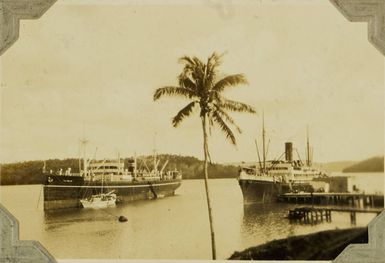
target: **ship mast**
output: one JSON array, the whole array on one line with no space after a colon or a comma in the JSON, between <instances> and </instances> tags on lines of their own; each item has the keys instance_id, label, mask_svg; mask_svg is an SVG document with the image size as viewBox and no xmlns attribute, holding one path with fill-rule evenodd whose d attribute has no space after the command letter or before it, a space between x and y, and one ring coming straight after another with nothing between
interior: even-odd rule
<instances>
[{"instance_id":1,"label":"ship mast","mask_svg":"<svg viewBox=\"0 0 385 263\"><path fill-rule=\"evenodd\" d=\"M81 146L79 142L78 147L78 161L79 175L81 175Z\"/></svg>"},{"instance_id":2,"label":"ship mast","mask_svg":"<svg viewBox=\"0 0 385 263\"><path fill-rule=\"evenodd\" d=\"M310 158L310 150L309 135L309 130L307 125L307 155L306 159L307 157L306 162L307 166L310 166L310 161L311 163Z\"/></svg>"},{"instance_id":3,"label":"ship mast","mask_svg":"<svg viewBox=\"0 0 385 263\"><path fill-rule=\"evenodd\" d=\"M134 157L134 178L138 177L137 176L137 155L135 150Z\"/></svg>"},{"instance_id":4,"label":"ship mast","mask_svg":"<svg viewBox=\"0 0 385 263\"><path fill-rule=\"evenodd\" d=\"M83 150L83 176L84 178L87 174L88 165L86 157L86 145L89 141L84 137L80 140Z\"/></svg>"},{"instance_id":5,"label":"ship mast","mask_svg":"<svg viewBox=\"0 0 385 263\"><path fill-rule=\"evenodd\" d=\"M259 168L260 173L262 170L262 165L260 157L258 145L257 140L255 140L255 142L257 153ZM257 174L257 169L256 172Z\"/></svg>"},{"instance_id":6,"label":"ship mast","mask_svg":"<svg viewBox=\"0 0 385 263\"><path fill-rule=\"evenodd\" d=\"M262 136L263 142L262 140L263 147L262 152L263 150L263 172L265 172L266 164L266 160L265 143L265 134L264 117L264 111L262 114Z\"/></svg>"},{"instance_id":7,"label":"ship mast","mask_svg":"<svg viewBox=\"0 0 385 263\"><path fill-rule=\"evenodd\" d=\"M83 175L81 175L85 178L87 175L87 171L88 167L87 167L88 165L86 157L86 146L89 141L85 138L85 123L83 120L83 137L80 141L82 147L83 153ZM80 166L79 168L79 174L80 172ZM79 159L79 163L80 165L80 161Z\"/></svg>"},{"instance_id":8,"label":"ship mast","mask_svg":"<svg viewBox=\"0 0 385 263\"><path fill-rule=\"evenodd\" d=\"M156 132L154 135L153 147L154 145L153 153L154 157L153 158L154 172L156 176L157 172L157 158L156 143Z\"/></svg>"},{"instance_id":9,"label":"ship mast","mask_svg":"<svg viewBox=\"0 0 385 263\"><path fill-rule=\"evenodd\" d=\"M118 167L118 174L124 174L124 166L123 164L123 169L119 168L121 167L120 164L121 163L120 160L120 153L121 152L117 151L117 155ZM124 165L124 160L123 163Z\"/></svg>"}]
</instances>

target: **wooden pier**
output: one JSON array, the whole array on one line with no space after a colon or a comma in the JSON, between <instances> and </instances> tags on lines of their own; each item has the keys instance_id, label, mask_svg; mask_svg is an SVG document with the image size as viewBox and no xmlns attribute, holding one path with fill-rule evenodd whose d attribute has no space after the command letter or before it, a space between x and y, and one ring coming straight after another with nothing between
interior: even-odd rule
<instances>
[{"instance_id":1,"label":"wooden pier","mask_svg":"<svg viewBox=\"0 0 385 263\"><path fill-rule=\"evenodd\" d=\"M323 193L315 192L313 193L288 193L282 194L278 196L278 201L280 202L300 204L325 205L341 205L353 207L363 208L372 207L372 208L379 207L384 207L384 195L376 194L352 193Z\"/></svg>"},{"instance_id":2,"label":"wooden pier","mask_svg":"<svg viewBox=\"0 0 385 263\"><path fill-rule=\"evenodd\" d=\"M325 209L316 209L309 207L299 207L301 208L296 208L289 211L288 217L290 220L301 221L299 222L303 221L306 224L314 224L320 222L321 222L325 219L326 222L331 222L331 210Z\"/></svg>"},{"instance_id":3,"label":"wooden pier","mask_svg":"<svg viewBox=\"0 0 385 263\"><path fill-rule=\"evenodd\" d=\"M289 210L288 219L302 222L306 224L315 224L323 222L324 220L327 222L331 222L331 211L340 212L346 212L350 213L351 224L354 225L356 224L356 213L371 213L380 214L383 210L383 208L369 208L361 209L363 208L341 207L328 207L315 206L311 207L299 207Z\"/></svg>"}]
</instances>

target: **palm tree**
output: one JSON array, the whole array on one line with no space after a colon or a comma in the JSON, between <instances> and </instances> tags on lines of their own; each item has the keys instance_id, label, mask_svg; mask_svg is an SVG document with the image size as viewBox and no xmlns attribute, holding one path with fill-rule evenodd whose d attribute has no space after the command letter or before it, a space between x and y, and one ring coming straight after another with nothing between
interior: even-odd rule
<instances>
[{"instance_id":1,"label":"palm tree","mask_svg":"<svg viewBox=\"0 0 385 263\"><path fill-rule=\"evenodd\" d=\"M232 118L228 115L227 111L255 113L253 107L243 103L227 99L222 94L225 89L231 86L242 84L247 84L247 80L243 74L228 75L218 80L218 67L220 66L222 56L214 53L207 59L206 64L196 57L189 57L187 56L181 57L179 61L184 64L183 70L178 77L178 86L168 86L159 88L154 92L154 102L163 96L178 96L190 99L190 102L176 114L172 121L173 126L177 127L184 119L192 114L194 109L199 108L202 125L203 133L204 163L204 179L210 226L212 251L212 258L216 259L215 237L210 197L208 183L208 160L211 160L208 147L208 134L211 130L212 126L217 125L221 129L228 140L234 145L236 145L236 140L233 132L227 124L231 124L240 134L241 131Z\"/></svg>"}]
</instances>

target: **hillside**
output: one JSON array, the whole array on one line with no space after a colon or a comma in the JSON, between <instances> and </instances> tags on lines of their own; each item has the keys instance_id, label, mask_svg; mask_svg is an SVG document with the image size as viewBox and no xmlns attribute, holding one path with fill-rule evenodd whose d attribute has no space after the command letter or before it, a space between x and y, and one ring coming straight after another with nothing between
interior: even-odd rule
<instances>
[{"instance_id":1,"label":"hillside","mask_svg":"<svg viewBox=\"0 0 385 263\"><path fill-rule=\"evenodd\" d=\"M184 179L203 179L203 161L195 157L175 155L166 154L162 154L157 157L160 160L159 165L160 169L167 159L168 160L167 169L176 169L181 171ZM235 178L238 174L238 167L231 165L226 165L214 163L209 164L208 172L210 178ZM152 156L139 156L138 159L138 169L144 168L144 160L150 168L153 161Z\"/></svg>"},{"instance_id":2,"label":"hillside","mask_svg":"<svg viewBox=\"0 0 385 263\"><path fill-rule=\"evenodd\" d=\"M30 161L15 163L3 164L1 165L0 184L4 185L23 184L39 184L43 183L44 179L42 171L44 161ZM194 157L174 155L162 154L157 156L159 161L158 169L161 169L167 159L169 161L165 170L172 170L176 169L182 172L183 179L198 179L203 178L203 161ZM216 164L209 164L209 178L236 178L238 169L236 166ZM47 170L57 171L60 169L66 170L69 166L74 174L79 172L78 166L79 160L74 158L61 160L57 159L46 160L46 164ZM137 160L138 169L153 169L153 160L151 156L139 156ZM126 158L121 160L125 162L125 166L127 168L128 158Z\"/></svg>"},{"instance_id":3,"label":"hillside","mask_svg":"<svg viewBox=\"0 0 385 263\"><path fill-rule=\"evenodd\" d=\"M383 156L381 157L373 157L357 163L350 166L342 170L346 173L349 172L383 172L384 170L384 158Z\"/></svg>"},{"instance_id":4,"label":"hillside","mask_svg":"<svg viewBox=\"0 0 385 263\"><path fill-rule=\"evenodd\" d=\"M28 161L15 163L1 164L0 183L2 185L27 184L41 184L44 182L44 178L42 172L44 161L38 160L40 161ZM78 167L78 159L71 158L63 160L55 159L46 160L46 164L47 170L57 171L60 169L66 170L66 169L71 166L72 172L77 173L79 172Z\"/></svg>"},{"instance_id":5,"label":"hillside","mask_svg":"<svg viewBox=\"0 0 385 263\"><path fill-rule=\"evenodd\" d=\"M335 161L337 162L332 162L315 164L315 165L323 170L323 171L328 172L341 172L346 168L358 162L352 161Z\"/></svg>"}]
</instances>

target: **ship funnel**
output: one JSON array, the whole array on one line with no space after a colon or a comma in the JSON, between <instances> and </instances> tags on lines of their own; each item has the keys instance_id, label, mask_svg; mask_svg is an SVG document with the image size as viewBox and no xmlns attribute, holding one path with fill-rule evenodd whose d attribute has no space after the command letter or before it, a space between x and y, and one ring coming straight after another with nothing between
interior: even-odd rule
<instances>
[{"instance_id":1,"label":"ship funnel","mask_svg":"<svg viewBox=\"0 0 385 263\"><path fill-rule=\"evenodd\" d=\"M286 161L291 162L293 161L293 146L291 142L286 142L285 145L285 157Z\"/></svg>"}]
</instances>

